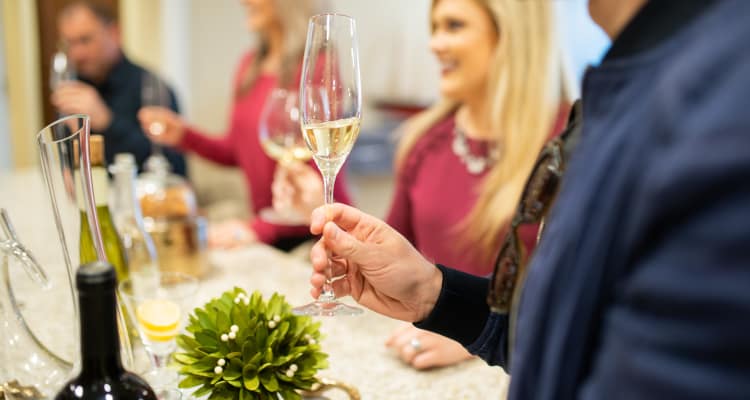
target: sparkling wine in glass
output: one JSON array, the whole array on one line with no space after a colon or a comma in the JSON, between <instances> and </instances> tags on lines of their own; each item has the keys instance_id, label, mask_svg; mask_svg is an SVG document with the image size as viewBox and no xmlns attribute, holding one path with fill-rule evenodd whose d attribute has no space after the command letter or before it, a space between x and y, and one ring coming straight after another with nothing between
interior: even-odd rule
<instances>
[{"instance_id":1,"label":"sparkling wine in glass","mask_svg":"<svg viewBox=\"0 0 750 400\"><path fill-rule=\"evenodd\" d=\"M309 21L300 88L300 121L304 139L323 178L326 205L334 203L333 190L336 177L342 167L358 136L360 128L362 100L356 26L353 18L340 14L324 14L313 16ZM322 316L355 315L362 313L362 309L344 304L336 300L332 285L331 269L329 265L326 281L321 294L317 301L294 309L296 314Z\"/></svg>"},{"instance_id":2,"label":"sparkling wine in glass","mask_svg":"<svg viewBox=\"0 0 750 400\"><path fill-rule=\"evenodd\" d=\"M295 162L307 162L312 155L300 133L298 93L278 88L272 91L268 97L261 112L258 132L261 145L267 155L278 162L281 166ZM304 216L292 209L264 208L259 211L259 217L265 221L279 225L302 225L307 224Z\"/></svg>"}]
</instances>

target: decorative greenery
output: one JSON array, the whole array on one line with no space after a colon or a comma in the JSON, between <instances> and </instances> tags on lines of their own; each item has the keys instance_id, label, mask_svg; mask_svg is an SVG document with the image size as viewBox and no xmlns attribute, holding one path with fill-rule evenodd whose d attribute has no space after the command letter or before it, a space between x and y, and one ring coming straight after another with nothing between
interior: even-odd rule
<instances>
[{"instance_id":1,"label":"decorative greenery","mask_svg":"<svg viewBox=\"0 0 750 400\"><path fill-rule=\"evenodd\" d=\"M327 368L327 355L321 351L319 323L314 323L310 317L292 315L291 308L282 295L274 294L266 304L257 290L249 298L245 291L237 287L208 302L203 308L196 308L186 329L192 335L181 335L176 339L181 351L175 354L175 360L181 365L180 372L185 378L179 384L180 389L201 386L192 396L199 397L210 394L209 399L227 400L278 399L278 394L286 400L302 398L295 390L308 390L317 381L315 376L319 369Z\"/></svg>"}]
</instances>

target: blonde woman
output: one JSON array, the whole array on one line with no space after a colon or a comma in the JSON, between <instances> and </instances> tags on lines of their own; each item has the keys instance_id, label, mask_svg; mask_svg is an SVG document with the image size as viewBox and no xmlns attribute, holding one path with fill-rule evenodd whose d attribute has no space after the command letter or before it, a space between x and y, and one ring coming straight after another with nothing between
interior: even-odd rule
<instances>
[{"instance_id":1,"label":"blonde woman","mask_svg":"<svg viewBox=\"0 0 750 400\"><path fill-rule=\"evenodd\" d=\"M251 206L254 213L272 204L271 187L277 164L262 151L257 132L261 109L271 90L278 87L297 89L306 35L307 21L311 13L310 2L295 0L242 0L248 12L247 23L249 30L258 35L258 45L241 59L234 81L235 91L230 123L227 133L221 136L207 135L180 119L178 115L164 108L148 107L141 110L139 116L142 125L147 132L152 123L159 122L166 126L163 132L148 135L154 142L178 147L225 166L237 166L243 170L251 195ZM209 243L214 247L229 248L258 241L274 245L282 249L289 249L310 237L307 226L281 226L256 218L250 221L232 220L213 225L209 230ZM344 187L345 179L338 179L335 195L340 201L349 202L349 197Z\"/></svg>"},{"instance_id":2,"label":"blonde woman","mask_svg":"<svg viewBox=\"0 0 750 400\"><path fill-rule=\"evenodd\" d=\"M474 275L490 275L499 244L538 153L549 137L562 129L570 93L559 50L554 43L552 5L546 1L487 0L434 0L431 9L431 49L441 65L440 89L442 100L404 124L396 156L396 188L387 221L428 258ZM470 358L470 354L458 343L442 336L407 325L395 332L386 342L403 361L419 369L449 365ZM308 210L322 203L312 172L296 171L295 178L275 183L275 200L292 202L299 208L306 206ZM529 252L534 247L536 230L521 230L521 236ZM455 324L461 324L461 316L457 314ZM300 180L307 173L308 180Z\"/></svg>"},{"instance_id":3,"label":"blonde woman","mask_svg":"<svg viewBox=\"0 0 750 400\"><path fill-rule=\"evenodd\" d=\"M559 51L553 39L553 6L545 1L490 0L433 0L431 14L432 32L430 46L441 66L440 90L443 100L405 123L396 155L397 180L394 198L387 221L415 245L426 257L475 275L490 275L502 233L507 227L524 185L539 151L548 138L560 130L567 111L567 83ZM418 369L448 365L471 357L458 342L408 325L393 334L386 343L406 362ZM534 247L536 231L527 230L520 233L528 251Z\"/></svg>"}]
</instances>

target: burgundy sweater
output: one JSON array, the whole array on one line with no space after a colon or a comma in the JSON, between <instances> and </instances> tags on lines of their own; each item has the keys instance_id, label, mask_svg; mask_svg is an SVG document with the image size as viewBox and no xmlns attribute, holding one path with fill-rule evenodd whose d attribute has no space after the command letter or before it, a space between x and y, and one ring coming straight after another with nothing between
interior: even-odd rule
<instances>
[{"instance_id":1,"label":"burgundy sweater","mask_svg":"<svg viewBox=\"0 0 750 400\"><path fill-rule=\"evenodd\" d=\"M205 134L193 127L188 127L180 145L183 150L191 151L216 163L226 166L237 166L242 170L249 188L252 211L256 216L260 209L272 206L272 196L271 187L277 163L264 153L258 137L258 127L261 111L265 100L277 83L276 75L261 74L247 93L235 99L232 107L228 131L224 135L212 137ZM252 218L249 223L261 242L271 244L285 238L309 236L309 228L305 226L282 226L269 223L259 218ZM337 202L350 204L351 200L346 187L346 175L343 168L338 177L334 190L334 197ZM234 81L235 90L239 85L242 78L252 59L252 54L248 53L241 59Z\"/></svg>"},{"instance_id":2,"label":"burgundy sweater","mask_svg":"<svg viewBox=\"0 0 750 400\"><path fill-rule=\"evenodd\" d=\"M464 244L459 228L477 200L481 183L489 169L478 175L470 174L466 167L452 149L455 122L453 113L430 128L415 144L397 175L395 190L387 222L404 236L430 260L470 274L483 276L492 273L494 258L483 261L469 250L471 244ZM538 226L523 225L518 231L529 255L535 246ZM470 151L474 154L487 154L488 142L466 138ZM552 136L557 135L564 123L568 108L563 107L554 127Z\"/></svg>"}]
</instances>

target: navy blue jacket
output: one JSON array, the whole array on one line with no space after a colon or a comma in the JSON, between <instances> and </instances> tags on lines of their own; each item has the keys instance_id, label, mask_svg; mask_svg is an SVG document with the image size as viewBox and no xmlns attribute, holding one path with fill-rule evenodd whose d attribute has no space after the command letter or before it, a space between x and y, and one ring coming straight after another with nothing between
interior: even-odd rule
<instances>
[{"instance_id":1,"label":"navy blue jacket","mask_svg":"<svg viewBox=\"0 0 750 400\"><path fill-rule=\"evenodd\" d=\"M138 166L142 171L143 163L151 153L151 142L142 130L136 114L142 105L142 98L141 91L143 75L146 71L141 67L129 61L123 54L120 59L113 67L104 82L96 84L84 78L80 81L92 84L112 112L112 120L109 126L102 132L91 132L97 134L103 134L105 142L105 156L108 164L112 164L115 153L130 153L134 155ZM186 175L186 163L183 155L175 150L165 147L163 151L170 163L173 172L182 175ZM179 110L173 91L169 90L170 103L169 108L176 112Z\"/></svg>"},{"instance_id":2,"label":"navy blue jacket","mask_svg":"<svg viewBox=\"0 0 750 400\"><path fill-rule=\"evenodd\" d=\"M610 53L621 53L587 72L583 89L583 131L541 241L532 260L521 298L511 361L507 355L508 316L490 314L483 302L487 281L444 269L444 289L432 314L418 326L451 335L492 364L504 365L512 375L509 399L750 399L750 0L712 1L684 24L649 47L636 40L642 32L659 33L679 4L697 2L651 0L621 36L630 40L627 46L614 45Z\"/></svg>"}]
</instances>

